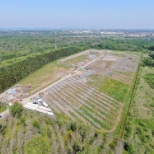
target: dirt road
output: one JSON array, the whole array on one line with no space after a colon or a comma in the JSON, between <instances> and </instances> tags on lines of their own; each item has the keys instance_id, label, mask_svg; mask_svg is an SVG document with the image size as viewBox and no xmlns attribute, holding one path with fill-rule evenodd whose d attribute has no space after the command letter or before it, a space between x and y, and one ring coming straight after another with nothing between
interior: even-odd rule
<instances>
[{"instance_id":1,"label":"dirt road","mask_svg":"<svg viewBox=\"0 0 154 154\"><path fill-rule=\"evenodd\" d=\"M8 117L10 112L9 113L9 109L5 110L4 112L0 113L0 116L2 116L0 119L4 119L4 118Z\"/></svg>"}]
</instances>

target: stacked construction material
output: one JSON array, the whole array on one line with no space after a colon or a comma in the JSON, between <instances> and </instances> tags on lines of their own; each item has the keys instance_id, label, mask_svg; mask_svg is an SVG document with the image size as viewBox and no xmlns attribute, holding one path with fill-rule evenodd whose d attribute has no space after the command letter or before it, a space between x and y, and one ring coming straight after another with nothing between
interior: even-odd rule
<instances>
[{"instance_id":1,"label":"stacked construction material","mask_svg":"<svg viewBox=\"0 0 154 154\"><path fill-rule=\"evenodd\" d=\"M54 115L51 109L46 107L41 106L37 104L35 104L29 102L23 106L28 109L37 111L45 114L53 116Z\"/></svg>"}]
</instances>

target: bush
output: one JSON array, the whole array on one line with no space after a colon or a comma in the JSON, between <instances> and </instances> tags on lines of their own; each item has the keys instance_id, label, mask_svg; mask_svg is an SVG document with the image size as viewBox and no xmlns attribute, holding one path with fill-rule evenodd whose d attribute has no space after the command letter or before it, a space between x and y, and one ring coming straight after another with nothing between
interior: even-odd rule
<instances>
[{"instance_id":1,"label":"bush","mask_svg":"<svg viewBox=\"0 0 154 154\"><path fill-rule=\"evenodd\" d=\"M130 125L132 124L128 123L125 128L125 136L124 134L125 139L129 138L129 137L131 133L131 129L132 129Z\"/></svg>"},{"instance_id":2,"label":"bush","mask_svg":"<svg viewBox=\"0 0 154 154\"><path fill-rule=\"evenodd\" d=\"M21 117L20 122L20 124L26 126L26 118L25 117Z\"/></svg>"},{"instance_id":3,"label":"bush","mask_svg":"<svg viewBox=\"0 0 154 154\"><path fill-rule=\"evenodd\" d=\"M146 144L147 142L151 141L150 136L148 135L141 135L139 136L142 143L142 144Z\"/></svg>"},{"instance_id":4,"label":"bush","mask_svg":"<svg viewBox=\"0 0 154 154\"><path fill-rule=\"evenodd\" d=\"M39 130L40 129L40 125L39 121L35 120L33 122L33 127L38 129Z\"/></svg>"},{"instance_id":5,"label":"bush","mask_svg":"<svg viewBox=\"0 0 154 154\"><path fill-rule=\"evenodd\" d=\"M22 104L21 104L17 102L13 104L10 108L10 113L11 113L13 117L20 117L22 114L23 108Z\"/></svg>"},{"instance_id":6,"label":"bush","mask_svg":"<svg viewBox=\"0 0 154 154\"><path fill-rule=\"evenodd\" d=\"M70 130L74 132L76 131L77 127L76 123L75 122L71 122L69 126L68 130Z\"/></svg>"},{"instance_id":7,"label":"bush","mask_svg":"<svg viewBox=\"0 0 154 154\"><path fill-rule=\"evenodd\" d=\"M154 138L154 130L152 130L152 135Z\"/></svg>"},{"instance_id":8,"label":"bush","mask_svg":"<svg viewBox=\"0 0 154 154\"><path fill-rule=\"evenodd\" d=\"M81 149L79 144L77 141L75 142L74 143L72 146L73 150L73 153L77 153L81 151Z\"/></svg>"},{"instance_id":9,"label":"bush","mask_svg":"<svg viewBox=\"0 0 154 154\"><path fill-rule=\"evenodd\" d=\"M109 145L112 150L115 149L115 148L117 144L117 140L113 140Z\"/></svg>"},{"instance_id":10,"label":"bush","mask_svg":"<svg viewBox=\"0 0 154 154\"><path fill-rule=\"evenodd\" d=\"M154 51L154 46L150 46L148 49L152 51Z\"/></svg>"},{"instance_id":11,"label":"bush","mask_svg":"<svg viewBox=\"0 0 154 154\"><path fill-rule=\"evenodd\" d=\"M145 127L145 124L143 122L139 122L139 125L143 127Z\"/></svg>"},{"instance_id":12,"label":"bush","mask_svg":"<svg viewBox=\"0 0 154 154\"><path fill-rule=\"evenodd\" d=\"M124 142L124 148L127 152L132 153L133 153L134 150L132 145L130 143Z\"/></svg>"}]
</instances>

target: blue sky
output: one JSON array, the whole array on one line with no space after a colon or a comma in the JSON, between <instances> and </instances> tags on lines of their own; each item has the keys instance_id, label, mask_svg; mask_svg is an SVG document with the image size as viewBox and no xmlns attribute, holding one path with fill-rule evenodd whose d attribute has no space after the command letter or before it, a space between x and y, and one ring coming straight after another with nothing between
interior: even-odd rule
<instances>
[{"instance_id":1,"label":"blue sky","mask_svg":"<svg viewBox=\"0 0 154 154\"><path fill-rule=\"evenodd\" d=\"M127 28L136 29L154 29L154 0L0 0L0 28L48 28L71 27L90 27L110 29L129 29Z\"/></svg>"}]
</instances>

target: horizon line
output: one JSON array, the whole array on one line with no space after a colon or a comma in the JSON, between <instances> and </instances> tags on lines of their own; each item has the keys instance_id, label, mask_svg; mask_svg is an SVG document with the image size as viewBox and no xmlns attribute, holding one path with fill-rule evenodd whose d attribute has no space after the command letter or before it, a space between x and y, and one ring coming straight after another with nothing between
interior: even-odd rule
<instances>
[{"instance_id":1,"label":"horizon line","mask_svg":"<svg viewBox=\"0 0 154 154\"><path fill-rule=\"evenodd\" d=\"M57 27L50 28L42 27L38 28L34 28L30 27L32 28L28 28L24 27L26 28L23 27L19 28L21 27L17 28L19 27L15 28L6 28L2 27L2 29L0 26L0 30L143 30L147 31L148 30L152 30L153 32L154 28L98 28L94 27L96 28L92 27L94 28L90 27L65 27L55 28Z\"/></svg>"}]
</instances>

